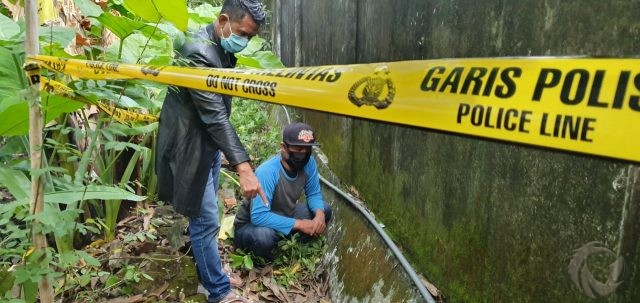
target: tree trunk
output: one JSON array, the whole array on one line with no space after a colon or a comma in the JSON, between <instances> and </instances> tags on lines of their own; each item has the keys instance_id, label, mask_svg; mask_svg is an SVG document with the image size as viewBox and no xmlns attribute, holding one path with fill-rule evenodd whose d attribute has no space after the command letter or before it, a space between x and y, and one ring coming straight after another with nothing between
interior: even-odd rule
<instances>
[{"instance_id":1,"label":"tree trunk","mask_svg":"<svg viewBox=\"0 0 640 303\"><path fill-rule=\"evenodd\" d=\"M42 114L40 106L40 74L39 67L34 64L26 64L25 69L30 84L28 97L29 107L29 134L31 166L32 171L42 167ZM38 39L38 5L37 0L25 0L25 12L26 28L25 49L26 57L38 54L39 50ZM30 209L32 214L40 213L43 209L44 205L44 200L42 175L32 174L31 202ZM45 276L39 282L39 292L40 302L45 303L52 303L54 299L54 295L52 286L49 280ZM33 240L36 252L44 251L47 245L45 235L34 231ZM39 224L37 218L32 224ZM31 230L37 230L35 227Z\"/></svg>"}]
</instances>

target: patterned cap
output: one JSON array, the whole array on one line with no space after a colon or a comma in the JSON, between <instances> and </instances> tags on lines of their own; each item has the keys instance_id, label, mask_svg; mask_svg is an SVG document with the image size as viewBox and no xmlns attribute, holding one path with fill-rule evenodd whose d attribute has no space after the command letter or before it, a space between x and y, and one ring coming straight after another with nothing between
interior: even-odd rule
<instances>
[{"instance_id":1,"label":"patterned cap","mask_svg":"<svg viewBox=\"0 0 640 303\"><path fill-rule=\"evenodd\" d=\"M283 140L287 145L302 146L315 146L319 145L315 140L314 133L311 127L307 124L298 122L287 125L284 129L283 134Z\"/></svg>"}]
</instances>

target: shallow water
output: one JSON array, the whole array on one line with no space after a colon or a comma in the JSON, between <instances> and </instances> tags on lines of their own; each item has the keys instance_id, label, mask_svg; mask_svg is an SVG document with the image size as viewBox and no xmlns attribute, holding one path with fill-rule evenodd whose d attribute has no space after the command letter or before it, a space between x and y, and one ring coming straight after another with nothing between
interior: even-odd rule
<instances>
[{"instance_id":1,"label":"shallow water","mask_svg":"<svg viewBox=\"0 0 640 303\"><path fill-rule=\"evenodd\" d=\"M382 239L365 218L341 196L323 185L323 196L331 204L333 211L333 218L327 235L328 251L325 256L324 261L328 268L330 288L330 295L333 302L423 302L423 298L399 262L385 244Z\"/></svg>"}]
</instances>

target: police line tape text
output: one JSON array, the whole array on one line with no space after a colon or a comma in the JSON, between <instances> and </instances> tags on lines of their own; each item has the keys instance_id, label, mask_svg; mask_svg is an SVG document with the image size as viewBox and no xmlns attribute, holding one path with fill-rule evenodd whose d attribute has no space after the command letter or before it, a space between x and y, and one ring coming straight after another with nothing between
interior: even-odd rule
<instances>
[{"instance_id":1,"label":"police line tape text","mask_svg":"<svg viewBox=\"0 0 640 303\"><path fill-rule=\"evenodd\" d=\"M521 133L530 133L533 111L525 110L499 108L495 109L491 106L477 105L472 105L464 103L460 103L457 113L457 124L470 123L472 126L497 129L504 129L508 131L517 131ZM540 120L539 135L573 140L587 142L593 142L593 139L589 136L594 129L596 118L582 117L576 117L569 115L542 113Z\"/></svg>"},{"instance_id":2,"label":"police line tape text","mask_svg":"<svg viewBox=\"0 0 640 303\"><path fill-rule=\"evenodd\" d=\"M582 104L594 108L630 109L640 113L640 73L623 70L616 72L601 70L588 70L579 68L568 70L549 68L541 68L531 95L531 100L539 102L544 99L551 100L559 100L562 104L572 106ZM508 99L514 96L518 88L517 78L522 78L524 71L519 67L494 68L480 67L455 67L448 70L443 66L435 66L428 70L420 85L420 89L425 92L433 92L459 94L490 97L494 96L501 99ZM615 81L615 90L608 95L604 95L603 88L606 79L610 82ZM530 87L532 83L526 83L525 86ZM629 88L634 87L635 91Z\"/></svg>"},{"instance_id":3,"label":"police line tape text","mask_svg":"<svg viewBox=\"0 0 640 303\"><path fill-rule=\"evenodd\" d=\"M220 87L221 89L238 92L240 85L242 92L253 95L275 97L276 93L277 82L273 81L268 81L249 79L243 79L239 77L213 75L209 74L206 79L206 86L209 87L216 88Z\"/></svg>"}]
</instances>

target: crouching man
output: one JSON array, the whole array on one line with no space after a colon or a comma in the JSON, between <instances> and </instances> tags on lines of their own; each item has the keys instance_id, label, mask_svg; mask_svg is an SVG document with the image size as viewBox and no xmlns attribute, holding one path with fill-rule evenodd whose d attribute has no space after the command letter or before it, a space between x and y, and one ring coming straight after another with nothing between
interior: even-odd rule
<instances>
[{"instance_id":1,"label":"crouching man","mask_svg":"<svg viewBox=\"0 0 640 303\"><path fill-rule=\"evenodd\" d=\"M313 131L309 125L302 123L294 123L286 126L283 132L283 140L280 154L271 158L259 166L256 170L256 175L267 198L268 204L264 203L259 197L243 201L234 221L234 243L236 247L268 260L273 259L272 250L282 238L280 235L288 236L296 232L313 237L323 234L326 230L326 225L331 216L330 206L322 199L316 161L311 156L313 146L317 145ZM306 197L306 203L298 202L303 192Z\"/></svg>"}]
</instances>

